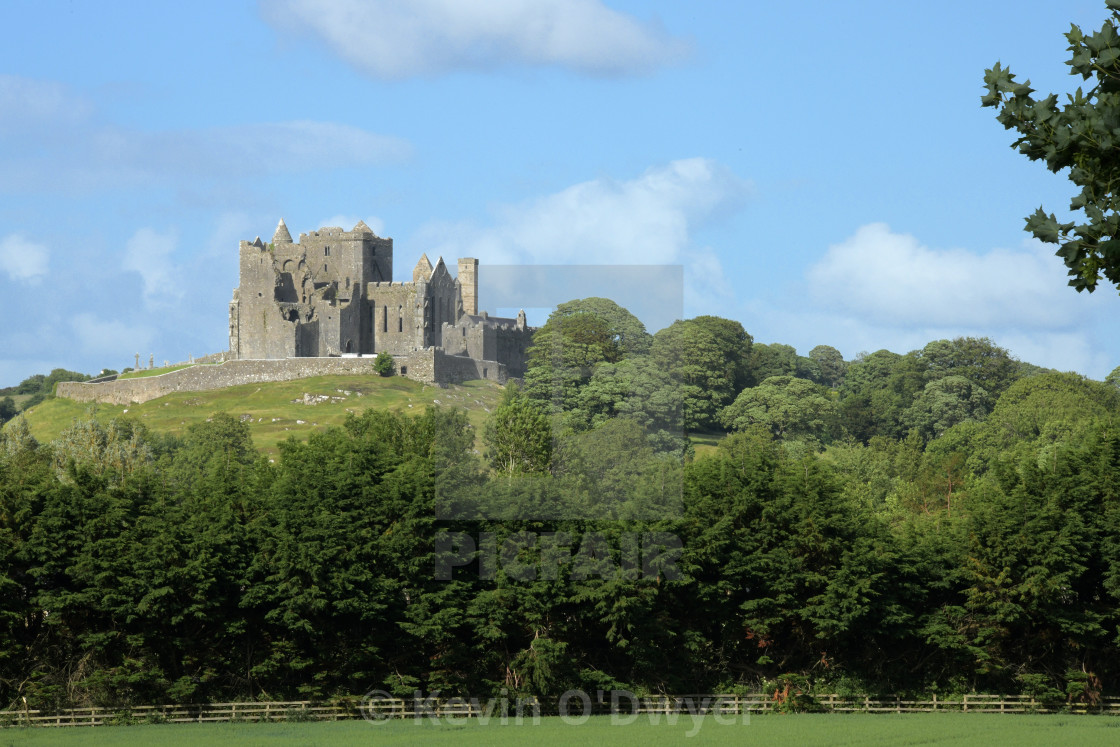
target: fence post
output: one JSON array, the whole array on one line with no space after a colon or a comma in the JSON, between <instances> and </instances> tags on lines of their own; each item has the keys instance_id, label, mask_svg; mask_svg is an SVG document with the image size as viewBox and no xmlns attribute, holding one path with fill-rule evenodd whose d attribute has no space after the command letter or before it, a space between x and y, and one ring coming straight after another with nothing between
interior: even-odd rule
<instances>
[{"instance_id":1,"label":"fence post","mask_svg":"<svg viewBox=\"0 0 1120 747\"><path fill-rule=\"evenodd\" d=\"M933 711L936 712L938 707L937 700L937 695L935 692L932 697Z\"/></svg>"},{"instance_id":2,"label":"fence post","mask_svg":"<svg viewBox=\"0 0 1120 747\"><path fill-rule=\"evenodd\" d=\"M869 695L865 694L864 701L864 708L865 712L869 713L871 712L870 705L870 700Z\"/></svg>"},{"instance_id":3,"label":"fence post","mask_svg":"<svg viewBox=\"0 0 1120 747\"><path fill-rule=\"evenodd\" d=\"M963 711L966 712L968 711L968 694L964 694L963 697Z\"/></svg>"}]
</instances>

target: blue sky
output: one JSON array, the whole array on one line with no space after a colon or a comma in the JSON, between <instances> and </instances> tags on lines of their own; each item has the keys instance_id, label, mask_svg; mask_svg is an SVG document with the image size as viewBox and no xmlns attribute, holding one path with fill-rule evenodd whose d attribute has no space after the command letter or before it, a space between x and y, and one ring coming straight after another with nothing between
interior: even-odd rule
<instances>
[{"instance_id":1,"label":"blue sky","mask_svg":"<svg viewBox=\"0 0 1120 747\"><path fill-rule=\"evenodd\" d=\"M1061 260L1023 233L1023 218L1041 204L1061 214L1073 193L1071 184L1011 150L1012 138L980 104L983 70L1000 60L1040 90L1066 92L1077 86L1065 67L1068 24L1097 29L1107 15L1102 0L945 2L732 2L276 0L258 2L66 2L7 0L0 8L5 37L0 54L0 287L8 317L0 332L0 386L58 366L89 372L132 365L134 353L174 362L226 348L227 305L237 278L237 241L271 234L281 216L295 233L363 221L395 240L397 279L407 279L418 255L477 256L486 265L683 265L683 315L714 314L739 320L757 341L790 343L804 354L817 344L835 345L847 358L884 347L902 353L944 336L989 336L1025 361L1102 378L1120 363L1120 296L1112 286L1081 295L1066 286Z\"/></svg>"}]
</instances>

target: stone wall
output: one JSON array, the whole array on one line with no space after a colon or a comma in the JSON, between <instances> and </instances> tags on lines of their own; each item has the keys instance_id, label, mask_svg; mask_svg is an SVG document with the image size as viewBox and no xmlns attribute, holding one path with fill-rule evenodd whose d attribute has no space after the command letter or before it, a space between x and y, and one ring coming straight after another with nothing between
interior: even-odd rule
<instances>
[{"instance_id":1,"label":"stone wall","mask_svg":"<svg viewBox=\"0 0 1120 747\"><path fill-rule=\"evenodd\" d=\"M244 384L294 380L313 376L336 375L373 374L373 357L317 358L292 358L276 360L233 360L214 365L199 365L155 376L127 379L97 384L66 382L57 384L56 395L82 402L96 402L121 405L145 402L175 392L205 391ZM428 350L397 358L397 370L407 366L407 377L427 383L435 383L434 351Z\"/></svg>"},{"instance_id":2,"label":"stone wall","mask_svg":"<svg viewBox=\"0 0 1120 747\"><path fill-rule=\"evenodd\" d=\"M385 282L383 283L372 283L367 286L367 297L372 308L373 329L372 333L374 353L387 352L394 355L404 355L417 346L416 341L418 330L416 300L417 288L415 283Z\"/></svg>"},{"instance_id":3,"label":"stone wall","mask_svg":"<svg viewBox=\"0 0 1120 747\"><path fill-rule=\"evenodd\" d=\"M450 355L439 349L434 349L433 354L434 374L433 379L443 384L456 383L479 379L486 379L504 385L508 379L507 367L503 364L490 360L478 360L464 356Z\"/></svg>"}]
</instances>

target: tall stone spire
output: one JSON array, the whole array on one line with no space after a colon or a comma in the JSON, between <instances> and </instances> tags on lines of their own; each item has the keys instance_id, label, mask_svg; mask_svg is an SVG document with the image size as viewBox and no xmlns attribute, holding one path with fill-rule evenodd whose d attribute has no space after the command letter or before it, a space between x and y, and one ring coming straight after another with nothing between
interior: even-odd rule
<instances>
[{"instance_id":1,"label":"tall stone spire","mask_svg":"<svg viewBox=\"0 0 1120 747\"><path fill-rule=\"evenodd\" d=\"M413 274L413 282L427 281L432 277L433 268L425 252L421 257L414 269Z\"/></svg>"},{"instance_id":2,"label":"tall stone spire","mask_svg":"<svg viewBox=\"0 0 1120 747\"><path fill-rule=\"evenodd\" d=\"M288 243L292 243L293 240L289 231L283 219L281 218L274 234L272 241L273 244Z\"/></svg>"}]
</instances>

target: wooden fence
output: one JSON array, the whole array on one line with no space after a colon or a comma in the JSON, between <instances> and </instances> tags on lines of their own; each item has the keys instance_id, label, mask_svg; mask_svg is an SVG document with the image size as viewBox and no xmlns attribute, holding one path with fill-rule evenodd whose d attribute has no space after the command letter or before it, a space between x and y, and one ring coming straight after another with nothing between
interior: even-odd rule
<instances>
[{"instance_id":1,"label":"wooden fence","mask_svg":"<svg viewBox=\"0 0 1120 747\"><path fill-rule=\"evenodd\" d=\"M49 727L94 726L110 724L296 721L408 718L499 718L504 708L510 719L518 714L527 719L543 712L536 701L492 698L405 699L385 697L370 701L357 696L326 703L304 701L217 703L212 704L135 706L124 708L71 708L48 714L36 709L15 709L0 711L0 727L44 726ZM1120 715L1120 697L1104 697L1094 705L1045 704L1030 696L973 694L951 697L905 698L901 696L841 696L837 694L813 694L812 710L837 713L915 713L919 712L1018 713L1068 713ZM744 714L772 712L779 703L770 693L708 694L664 696L639 696L621 692L615 695L613 706L617 713L638 715L700 713ZM604 714L612 712L611 693L582 699L571 698L568 713L580 714L589 703L591 713ZM556 712L556 703L542 715Z\"/></svg>"}]
</instances>

